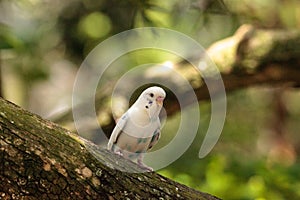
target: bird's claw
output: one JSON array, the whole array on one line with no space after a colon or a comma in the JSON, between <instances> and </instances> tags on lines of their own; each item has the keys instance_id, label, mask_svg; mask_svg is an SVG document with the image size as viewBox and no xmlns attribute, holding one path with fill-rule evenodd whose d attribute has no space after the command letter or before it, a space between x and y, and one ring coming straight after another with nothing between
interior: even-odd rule
<instances>
[{"instance_id":1,"label":"bird's claw","mask_svg":"<svg viewBox=\"0 0 300 200\"><path fill-rule=\"evenodd\" d=\"M123 153L119 150L113 153L115 153L116 154L123 157Z\"/></svg>"}]
</instances>

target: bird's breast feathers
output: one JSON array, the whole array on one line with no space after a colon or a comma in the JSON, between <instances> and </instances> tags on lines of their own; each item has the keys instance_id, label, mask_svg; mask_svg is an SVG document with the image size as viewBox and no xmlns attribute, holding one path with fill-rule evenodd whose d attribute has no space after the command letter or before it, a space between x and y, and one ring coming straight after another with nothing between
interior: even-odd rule
<instances>
[{"instance_id":1,"label":"bird's breast feathers","mask_svg":"<svg viewBox=\"0 0 300 200\"><path fill-rule=\"evenodd\" d=\"M154 118L148 118L150 117L145 118L141 116L136 115L134 112L127 112L125 116L123 116L121 120L123 120L127 121L126 122L125 126L122 127L122 132L123 132L134 137L140 137L145 138L152 137L154 132L158 129L160 128L160 121L158 116ZM121 121L119 122L122 123Z\"/></svg>"}]
</instances>

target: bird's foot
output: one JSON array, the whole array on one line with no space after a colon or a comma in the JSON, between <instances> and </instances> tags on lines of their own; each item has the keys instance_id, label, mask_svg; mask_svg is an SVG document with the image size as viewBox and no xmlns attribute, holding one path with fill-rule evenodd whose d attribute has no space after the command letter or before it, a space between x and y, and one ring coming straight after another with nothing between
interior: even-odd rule
<instances>
[{"instance_id":1,"label":"bird's foot","mask_svg":"<svg viewBox=\"0 0 300 200\"><path fill-rule=\"evenodd\" d=\"M116 154L123 157L123 154L121 150L118 150L114 152Z\"/></svg>"}]
</instances>

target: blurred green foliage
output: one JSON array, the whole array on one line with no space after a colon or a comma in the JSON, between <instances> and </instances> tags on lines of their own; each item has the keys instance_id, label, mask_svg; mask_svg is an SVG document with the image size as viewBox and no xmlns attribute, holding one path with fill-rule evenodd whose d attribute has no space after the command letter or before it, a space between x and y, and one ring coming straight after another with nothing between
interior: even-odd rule
<instances>
[{"instance_id":1,"label":"blurred green foliage","mask_svg":"<svg viewBox=\"0 0 300 200\"><path fill-rule=\"evenodd\" d=\"M269 94L272 93L272 89L264 89L254 88L236 92L228 96L228 101L227 116L224 128L221 136L217 144L209 155L202 159L198 158L198 153L208 126L210 118L209 113L210 106L209 103L200 103L201 116L199 132L192 145L181 158L166 168L159 171L160 174L199 190L213 194L224 199L242 199L246 200L255 199L263 200L274 199L278 200L291 199L299 199L300 195L299 191L300 181L299 159L291 164L286 164L284 159L281 160L271 161L266 153L262 152L258 147L258 142L265 133L272 114L270 103L272 99ZM168 137L170 133L176 133L177 130L173 118L166 121L168 121L163 130L164 137ZM292 90L287 93L291 99L299 99L299 93L295 94ZM298 133L290 128L288 131L291 135ZM299 114L292 113L291 117L299 117ZM169 140L165 138L160 143L167 143ZM264 99L264 101L259 100Z\"/></svg>"},{"instance_id":2,"label":"blurred green foliage","mask_svg":"<svg viewBox=\"0 0 300 200\"><path fill-rule=\"evenodd\" d=\"M20 92L23 96L18 103L26 107L32 86L39 84L41 80L47 80L54 65L63 61L67 61L78 67L86 55L98 44L110 36L132 28L148 26L165 27L185 33L206 47L215 41L231 35L241 24L250 23L260 28L289 29L300 29L300 0L200 0L166 0L162 1L154 0L101 0L97 1L89 0L60 1L56 0L49 1L31 0L0 0L0 56L5 82L1 83L6 91L12 91L16 97ZM274 113L271 106L272 98L269 89L254 89L236 92L228 96L228 111L225 126L219 142L210 154L202 160L197 157L199 149L209 122L210 104L200 102L201 116L199 132L193 144L183 156L173 164L158 172L164 175L192 187L218 196L225 199L255 199L259 200L268 199L300 199L300 175L299 158L288 164L284 159L274 162L269 159L268 153L274 146L266 144L267 151L259 149L270 139L265 140L261 138L267 134ZM299 92L291 91L284 96L288 99L286 103L289 114L287 126L287 137L298 153L300 149L299 134ZM168 60L173 57L168 53L148 50L148 52L135 52L126 59L126 69L139 64ZM178 124L179 116L175 116L167 120L160 143L157 148L168 142L172 138ZM20 87L8 83L8 77L16 76ZM45 101L50 97L46 95L41 98Z\"/></svg>"}]
</instances>

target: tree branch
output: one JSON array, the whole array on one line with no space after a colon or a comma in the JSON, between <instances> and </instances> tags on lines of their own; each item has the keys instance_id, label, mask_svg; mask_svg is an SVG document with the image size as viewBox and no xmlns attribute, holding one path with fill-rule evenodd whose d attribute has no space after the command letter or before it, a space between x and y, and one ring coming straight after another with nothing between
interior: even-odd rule
<instances>
[{"instance_id":1,"label":"tree branch","mask_svg":"<svg viewBox=\"0 0 300 200\"><path fill-rule=\"evenodd\" d=\"M211 59L217 66L220 72L227 92L257 85L267 85L272 86L280 84L287 84L295 87L300 85L300 30L278 30L256 29L250 25L242 25L233 36L224 39L213 44L207 49L207 53ZM111 94L114 84L109 82L105 87L96 97L96 109L98 112L99 120L102 130L109 136L115 124L110 106L111 99ZM208 100L210 96L204 81L199 73L190 63L184 61L174 65L174 70L189 81L194 90L199 101L204 100ZM177 100L171 91L167 90L167 99L164 107L169 115L175 114L181 109ZM71 130L75 130L71 109L63 115L54 120L66 126ZM137 78L149 79L150 83L154 80L167 80L180 89L180 86L176 80L172 80L172 75L167 73L163 74L159 73L154 77L150 77L146 75ZM183 106L190 106L189 95L194 95L186 91L181 91L180 95L185 95L187 100ZM131 84L134 85L135 80L131 80ZM124 113L127 105L123 105ZM213 92L218 93L218 88ZM104 121L101 116L106 116ZM92 130L99 127L91 127ZM119 113L114 115L119 117Z\"/></svg>"},{"instance_id":2,"label":"tree branch","mask_svg":"<svg viewBox=\"0 0 300 200\"><path fill-rule=\"evenodd\" d=\"M154 172L150 173L126 173L119 170L131 169L137 172L142 170L137 165L91 143L49 121L44 120L37 116L24 110L17 106L0 98L0 178L1 186L0 195L1 199L123 199L126 197L130 199L157 199L161 198L168 199L206 199L213 200L218 198L208 194L200 192L168 179L159 175Z\"/></svg>"}]
</instances>

